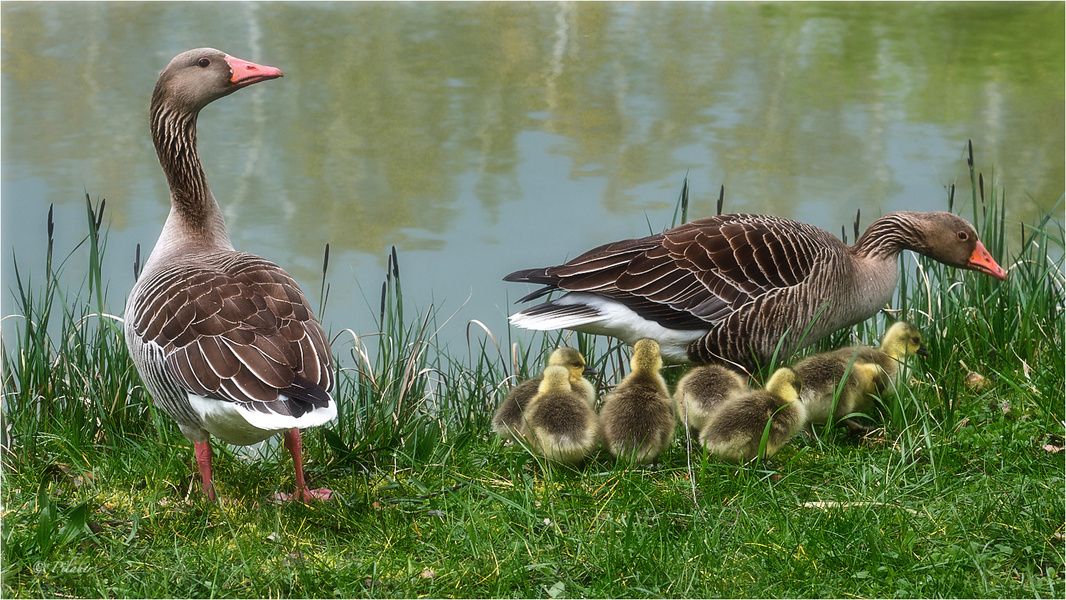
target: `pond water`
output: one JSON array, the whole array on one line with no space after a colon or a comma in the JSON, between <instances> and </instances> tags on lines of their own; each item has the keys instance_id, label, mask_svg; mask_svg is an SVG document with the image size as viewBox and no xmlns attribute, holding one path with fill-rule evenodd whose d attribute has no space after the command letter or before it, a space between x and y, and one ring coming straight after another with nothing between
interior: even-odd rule
<instances>
[{"instance_id":1,"label":"pond water","mask_svg":"<svg viewBox=\"0 0 1066 600\"><path fill-rule=\"evenodd\" d=\"M596 245L661 230L671 221L683 179L690 178L692 218L713 214L720 186L725 186L725 212L771 213L809 222L839 233L861 207L864 224L890 210L947 210L946 185L959 183L955 211L972 218L964 146L972 138L978 166L1008 197L1007 219L1027 223L1052 208L1064 191L1064 4L1040 3L272 3L4 2L2 9L2 315L12 314L13 255L23 272L41 272L48 204L55 204L57 252L67 253L85 233L85 194L107 200L109 309L119 315L131 284L134 248L151 249L166 215L168 192L149 139L146 107L158 73L174 55L189 48L211 45L240 58L281 68L285 78L259 84L208 106L199 119L200 153L237 248L263 255L290 270L317 306L323 247L331 244L327 329L371 332L389 248L397 247L405 297L412 306L454 316L440 336L459 344L469 320L478 319L504 339L512 302L528 290L500 279L515 269L560 263ZM67 267L76 284L83 264Z\"/></svg>"}]
</instances>

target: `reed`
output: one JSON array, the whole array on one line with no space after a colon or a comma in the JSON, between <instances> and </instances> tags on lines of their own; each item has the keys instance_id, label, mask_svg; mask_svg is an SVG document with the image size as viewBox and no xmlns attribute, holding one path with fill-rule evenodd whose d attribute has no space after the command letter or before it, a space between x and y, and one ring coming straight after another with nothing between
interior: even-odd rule
<instances>
[{"instance_id":1,"label":"reed","mask_svg":"<svg viewBox=\"0 0 1066 600\"><path fill-rule=\"evenodd\" d=\"M5 466L16 469L57 453L72 459L79 458L78 448L94 445L119 448L129 439L158 438L150 417L151 408L139 390L139 379L129 359L119 323L121 319L107 312L107 290L99 261L106 245L106 232L103 228L104 202L95 207L86 196L88 234L56 265L54 261L53 215L50 207L47 224L46 264L42 283L35 285L31 275L23 279L16 256L13 265L17 314L5 317L16 321L14 349L4 348L2 432ZM81 250L86 251L90 269L82 291L74 293L64 286L64 267Z\"/></svg>"},{"instance_id":2,"label":"reed","mask_svg":"<svg viewBox=\"0 0 1066 600\"><path fill-rule=\"evenodd\" d=\"M960 273L920 256L915 268L905 269L895 304L900 308L895 317L908 320L923 330L923 340L932 353L928 359L914 361L915 371L931 387L933 402L929 408L934 419L952 428L958 420L958 400L974 393L988 400L1007 391L1050 390L1061 384L1064 365L1061 351L1064 313L1063 238L1062 222L1055 223L1055 215L1062 212L1062 197L1036 224L1014 224L1021 235L1021 249L1009 256L1006 241L1005 192L994 186L985 187L983 174L974 167L972 145L968 145L967 165L977 232L994 258L1009 271L1007 282L999 282L977 273ZM1020 394L1050 419L1063 420L1061 391L1051 394ZM949 188L949 206L953 205L955 185Z\"/></svg>"}]
</instances>

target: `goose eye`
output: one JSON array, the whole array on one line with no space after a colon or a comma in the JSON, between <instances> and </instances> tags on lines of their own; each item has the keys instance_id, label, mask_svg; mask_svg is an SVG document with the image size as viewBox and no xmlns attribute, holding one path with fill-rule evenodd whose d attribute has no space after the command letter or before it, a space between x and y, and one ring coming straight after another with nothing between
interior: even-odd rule
<instances>
[{"instance_id":1,"label":"goose eye","mask_svg":"<svg viewBox=\"0 0 1066 600\"><path fill-rule=\"evenodd\" d=\"M206 67L210 66L211 62L209 58L203 57L198 60L197 65L202 68L206 68Z\"/></svg>"},{"instance_id":2,"label":"goose eye","mask_svg":"<svg viewBox=\"0 0 1066 600\"><path fill-rule=\"evenodd\" d=\"M964 242L968 240L969 236L967 232L963 231L958 231L957 236L959 240Z\"/></svg>"}]
</instances>

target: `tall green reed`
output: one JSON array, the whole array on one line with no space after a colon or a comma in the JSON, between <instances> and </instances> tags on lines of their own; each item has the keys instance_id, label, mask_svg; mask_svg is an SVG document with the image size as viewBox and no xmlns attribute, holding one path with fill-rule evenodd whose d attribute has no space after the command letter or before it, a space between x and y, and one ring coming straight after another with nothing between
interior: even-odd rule
<instances>
[{"instance_id":1,"label":"tall green reed","mask_svg":"<svg viewBox=\"0 0 1066 600\"><path fill-rule=\"evenodd\" d=\"M336 462L364 464L403 454L413 459L426 459L426 448L440 439L440 426L430 410L435 390L431 376L437 372L430 349L433 334L430 324L434 314L432 307L419 322L409 323L404 320L404 306L398 259L393 247L381 291L380 309L376 320L378 331L372 334L361 334L344 329L345 345L352 364L338 367L338 381L335 394L338 399L338 420L335 427L323 430Z\"/></svg>"},{"instance_id":2,"label":"tall green reed","mask_svg":"<svg viewBox=\"0 0 1066 600\"><path fill-rule=\"evenodd\" d=\"M128 439L153 435L149 407L143 396L133 391L139 388L139 380L128 357L119 318L106 312L107 288L100 265L108 236L103 225L104 201L95 207L86 195L87 235L56 265L53 212L50 207L47 224L44 282L36 284L30 274L24 277L14 259L16 315L4 318L21 320L14 329L14 349L3 342L3 407L0 414L5 466L16 468L30 464L58 452L78 461L83 454L79 449L89 445L115 445ZM80 288L73 292L64 286L63 273L68 261L87 253L88 273Z\"/></svg>"},{"instance_id":3,"label":"tall green reed","mask_svg":"<svg viewBox=\"0 0 1066 600\"><path fill-rule=\"evenodd\" d=\"M933 355L916 363L934 385L930 389L936 402L931 408L933 417L953 427L959 400L973 395L1014 389L1035 400L1036 407L1050 417L1062 420L1064 289L1063 266L1063 234L1061 222L1055 231L1054 217L1064 204L1062 198L1034 224L1017 224L1021 233L1022 246L1012 254L1007 247L1006 199L1003 191L993 185L986 188L984 176L975 166L971 143L966 150L975 228L989 252L1008 272L1007 281L999 281L985 275L955 270L920 255L913 270L904 268L897 296L898 318L908 320L923 330L923 340ZM954 207L955 184L948 188L949 211Z\"/></svg>"}]
</instances>

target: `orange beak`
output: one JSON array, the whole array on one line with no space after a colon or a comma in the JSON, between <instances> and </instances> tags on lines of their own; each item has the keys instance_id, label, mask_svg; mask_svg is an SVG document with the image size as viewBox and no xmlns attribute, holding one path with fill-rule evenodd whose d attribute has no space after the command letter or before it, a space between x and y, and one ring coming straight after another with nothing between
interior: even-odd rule
<instances>
[{"instance_id":1,"label":"orange beak","mask_svg":"<svg viewBox=\"0 0 1066 600\"><path fill-rule=\"evenodd\" d=\"M282 71L274 67L260 65L239 59L231 56L226 56L226 62L230 66L232 74L230 82L238 87L242 87L267 80L282 77Z\"/></svg>"},{"instance_id":2,"label":"orange beak","mask_svg":"<svg viewBox=\"0 0 1066 600\"><path fill-rule=\"evenodd\" d=\"M966 266L971 269L983 272L995 278L1002 280L1006 280L1007 272L997 264L980 241L978 241L974 251L968 261Z\"/></svg>"}]
</instances>

